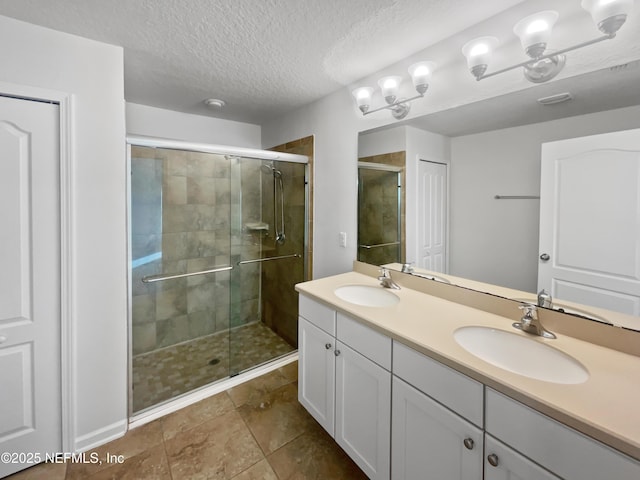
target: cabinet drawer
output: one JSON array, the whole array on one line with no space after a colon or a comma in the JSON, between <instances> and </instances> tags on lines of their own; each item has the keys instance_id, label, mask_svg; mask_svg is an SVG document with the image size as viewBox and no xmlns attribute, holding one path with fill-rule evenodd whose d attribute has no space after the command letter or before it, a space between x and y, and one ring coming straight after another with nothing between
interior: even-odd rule
<instances>
[{"instance_id":1,"label":"cabinet drawer","mask_svg":"<svg viewBox=\"0 0 640 480\"><path fill-rule=\"evenodd\" d=\"M301 294L299 297L299 315L326 332L333 336L336 336L336 312L331 308L323 304Z\"/></svg>"},{"instance_id":2,"label":"cabinet drawer","mask_svg":"<svg viewBox=\"0 0 640 480\"><path fill-rule=\"evenodd\" d=\"M339 312L337 315L337 338L361 354L389 371L391 370L391 346L392 342L390 338Z\"/></svg>"},{"instance_id":3,"label":"cabinet drawer","mask_svg":"<svg viewBox=\"0 0 640 480\"><path fill-rule=\"evenodd\" d=\"M476 381L410 348L394 340L393 345L393 373L415 387L481 428L483 424L483 385Z\"/></svg>"},{"instance_id":4,"label":"cabinet drawer","mask_svg":"<svg viewBox=\"0 0 640 480\"><path fill-rule=\"evenodd\" d=\"M486 431L529 458L567 480L600 480L609 478L619 480L636 480L640 478L640 463L631 458L564 425L526 406L487 387L486 396Z\"/></svg>"}]
</instances>

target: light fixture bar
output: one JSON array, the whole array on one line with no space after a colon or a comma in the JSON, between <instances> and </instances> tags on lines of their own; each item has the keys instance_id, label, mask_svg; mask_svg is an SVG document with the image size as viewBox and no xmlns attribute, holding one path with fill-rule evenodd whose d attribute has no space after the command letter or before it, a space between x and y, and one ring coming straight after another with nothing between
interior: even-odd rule
<instances>
[{"instance_id":1,"label":"light fixture bar","mask_svg":"<svg viewBox=\"0 0 640 480\"><path fill-rule=\"evenodd\" d=\"M384 105L378 108L364 112L363 113L364 116L376 112L386 109L393 109L393 108L414 100L420 98L424 98L424 94L419 94L410 98L397 100L396 102L389 104Z\"/></svg>"},{"instance_id":2,"label":"light fixture bar","mask_svg":"<svg viewBox=\"0 0 640 480\"><path fill-rule=\"evenodd\" d=\"M607 34L592 40L591 40L547 54L526 61L521 63L492 72L484 74L475 78L478 81L515 69L520 67L524 67L532 65L539 61L555 57L571 51L595 44L605 40L613 39L616 35L615 33Z\"/></svg>"}]
</instances>

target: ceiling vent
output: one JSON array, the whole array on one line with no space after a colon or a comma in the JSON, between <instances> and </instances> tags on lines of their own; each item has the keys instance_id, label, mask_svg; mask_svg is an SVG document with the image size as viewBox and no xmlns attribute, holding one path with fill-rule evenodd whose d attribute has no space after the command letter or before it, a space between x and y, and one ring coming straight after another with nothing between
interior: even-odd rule
<instances>
[{"instance_id":1,"label":"ceiling vent","mask_svg":"<svg viewBox=\"0 0 640 480\"><path fill-rule=\"evenodd\" d=\"M563 92L565 93L561 93L537 99L537 102L542 105L552 105L561 103L566 102L573 99L572 93L567 92Z\"/></svg>"}]
</instances>

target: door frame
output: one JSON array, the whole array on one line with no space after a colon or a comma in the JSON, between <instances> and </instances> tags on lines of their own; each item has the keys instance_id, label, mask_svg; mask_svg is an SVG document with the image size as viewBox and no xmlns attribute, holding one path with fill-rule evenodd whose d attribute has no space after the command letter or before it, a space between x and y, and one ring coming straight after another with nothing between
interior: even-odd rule
<instances>
[{"instance_id":1,"label":"door frame","mask_svg":"<svg viewBox=\"0 0 640 480\"><path fill-rule=\"evenodd\" d=\"M424 162L441 165L445 167L446 180L445 184L446 186L445 199L446 203L444 223L445 245L445 252L444 273L449 273L450 267L450 258L451 254L450 249L450 213L451 203L450 199L451 183L450 165L448 162L424 157L417 155L417 163L416 170L419 170L420 162ZM415 245L416 265L417 260L420 256L419 237L419 233L421 222L418 210L416 210L415 215L416 224L415 239ZM419 180L419 174L416 172L416 203L419 198L422 189ZM420 205L418 209L423 207Z\"/></svg>"},{"instance_id":2,"label":"door frame","mask_svg":"<svg viewBox=\"0 0 640 480\"><path fill-rule=\"evenodd\" d=\"M76 423L74 413L75 387L75 367L76 353L74 347L74 337L77 314L75 306L76 285L73 273L76 259L74 234L75 230L74 214L75 164L74 133L73 124L74 96L66 92L4 82L0 81L0 95L28 101L38 101L57 104L59 109L59 179L60 209L60 339L61 409L61 443L63 452L75 452L74 440Z\"/></svg>"}]
</instances>

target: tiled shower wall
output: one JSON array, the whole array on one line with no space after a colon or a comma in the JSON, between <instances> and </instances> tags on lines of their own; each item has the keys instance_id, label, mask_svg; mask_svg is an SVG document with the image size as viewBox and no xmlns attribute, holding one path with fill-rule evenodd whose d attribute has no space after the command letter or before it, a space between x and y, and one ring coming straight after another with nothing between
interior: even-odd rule
<instances>
[{"instance_id":1,"label":"tiled shower wall","mask_svg":"<svg viewBox=\"0 0 640 480\"><path fill-rule=\"evenodd\" d=\"M132 260L141 264L132 268L132 315L133 355L144 353L258 320L260 280L258 265L247 265L232 271L145 284L140 280L145 275L194 272L215 266L234 265L242 258L254 258L259 255L260 243L250 234L242 233L243 223L260 220L260 161L243 163L238 159L228 159L221 155L133 146L132 151L131 204Z\"/></svg>"},{"instance_id":2,"label":"tiled shower wall","mask_svg":"<svg viewBox=\"0 0 640 480\"><path fill-rule=\"evenodd\" d=\"M405 203L405 195L406 176L405 172L406 156L405 150L391 153L360 158L359 161L389 165L401 168L400 179L402 187L400 191L401 208L398 213L398 203L397 174L378 170L360 169L359 173L367 188L359 188L358 244L381 244L394 242L398 241L398 217L400 213L400 246L388 246L369 249L358 248L358 260L367 263L378 265L399 261L404 263L406 256L406 243L405 226L406 222ZM398 247L400 251L398 257Z\"/></svg>"}]
</instances>

